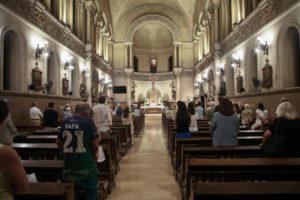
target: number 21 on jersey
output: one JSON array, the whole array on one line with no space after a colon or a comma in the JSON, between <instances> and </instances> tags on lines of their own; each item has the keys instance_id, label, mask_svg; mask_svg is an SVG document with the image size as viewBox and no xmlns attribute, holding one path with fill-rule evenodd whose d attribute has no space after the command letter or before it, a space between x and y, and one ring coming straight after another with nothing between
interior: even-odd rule
<instances>
[{"instance_id":1,"label":"number 21 on jersey","mask_svg":"<svg viewBox=\"0 0 300 200\"><path fill-rule=\"evenodd\" d=\"M75 147L75 152L78 153L82 153L86 152L86 150L83 144L83 131L81 130L75 130L74 133L74 137L73 135L70 131L66 130L63 133L63 137L67 139L65 139L64 148L64 153L73 153Z\"/></svg>"}]
</instances>

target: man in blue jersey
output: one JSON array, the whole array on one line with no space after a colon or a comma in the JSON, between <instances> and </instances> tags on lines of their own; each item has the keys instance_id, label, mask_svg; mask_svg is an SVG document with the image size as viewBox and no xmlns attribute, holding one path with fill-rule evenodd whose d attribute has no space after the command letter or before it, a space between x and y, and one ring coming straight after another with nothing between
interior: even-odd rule
<instances>
[{"instance_id":1,"label":"man in blue jersey","mask_svg":"<svg viewBox=\"0 0 300 200\"><path fill-rule=\"evenodd\" d=\"M76 105L74 117L67 119L62 123L60 131L58 135L57 143L59 147L64 153L64 168L63 172L65 176L75 182L75 199L77 199L78 193L80 190L84 190L86 195L86 200L99 200L98 192L97 188L98 176L98 172L96 163L96 159L98 150L98 146L99 140L96 127L92 119L88 118L91 111L91 106L87 103L80 103Z\"/></svg>"}]
</instances>

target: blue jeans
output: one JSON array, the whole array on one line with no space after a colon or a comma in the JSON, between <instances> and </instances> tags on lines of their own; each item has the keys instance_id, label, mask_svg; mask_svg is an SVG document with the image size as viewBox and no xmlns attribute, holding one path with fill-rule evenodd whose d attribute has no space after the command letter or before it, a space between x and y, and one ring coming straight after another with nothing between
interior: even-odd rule
<instances>
[{"instance_id":1,"label":"blue jeans","mask_svg":"<svg viewBox=\"0 0 300 200\"><path fill-rule=\"evenodd\" d=\"M75 186L74 190L75 196L75 200L81 200L79 199L78 198L78 193L83 190L85 193L86 200L100 200L99 196L98 195L98 177L99 176L95 175L83 179L75 180Z\"/></svg>"}]
</instances>

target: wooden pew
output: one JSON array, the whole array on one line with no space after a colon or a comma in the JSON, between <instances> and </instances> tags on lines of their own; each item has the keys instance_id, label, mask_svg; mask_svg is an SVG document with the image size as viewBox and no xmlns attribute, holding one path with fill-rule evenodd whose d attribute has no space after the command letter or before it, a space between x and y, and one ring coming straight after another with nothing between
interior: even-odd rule
<instances>
[{"instance_id":1,"label":"wooden pew","mask_svg":"<svg viewBox=\"0 0 300 200\"><path fill-rule=\"evenodd\" d=\"M57 173L57 168L63 168L63 160L46 160L44 154L49 155L47 154L61 155L56 157L58 159L62 159L62 155L55 143L16 143L11 146L18 152L22 159L27 159L37 157L36 154L41 155L40 160L22 160L24 168L28 168L30 173L37 173L38 179L40 181L54 181L61 180L61 174L55 173L54 174L52 169L48 171L44 169L48 167L51 169L55 168ZM108 179L108 193L110 192L115 184L115 168L114 168L110 151L110 146L106 144L102 144L106 159L103 163L97 163L100 174L99 178L104 181ZM47 173L49 171L50 175Z\"/></svg>"},{"instance_id":2,"label":"wooden pew","mask_svg":"<svg viewBox=\"0 0 300 200\"><path fill-rule=\"evenodd\" d=\"M176 172L176 177L179 182L180 185L184 185L183 184L182 180L185 180L187 161L188 159L193 158L238 158L259 157L265 157L264 150L259 146L242 146L220 147L204 147L186 146L182 146L181 151L181 159L178 164L178 167L176 168L177 174Z\"/></svg>"},{"instance_id":3,"label":"wooden pew","mask_svg":"<svg viewBox=\"0 0 300 200\"><path fill-rule=\"evenodd\" d=\"M23 141L21 142L28 143L56 143L57 137L57 135L28 135L27 137L23 138Z\"/></svg>"},{"instance_id":4,"label":"wooden pew","mask_svg":"<svg viewBox=\"0 0 300 200\"><path fill-rule=\"evenodd\" d=\"M43 129L41 130L36 130L31 133L33 135L56 135L57 137L58 133L58 130L53 130Z\"/></svg>"},{"instance_id":5,"label":"wooden pew","mask_svg":"<svg viewBox=\"0 0 300 200\"><path fill-rule=\"evenodd\" d=\"M121 154L124 155L127 153L132 144L131 129L131 128L130 124L113 124L112 128L111 126L111 131L115 134L117 135L119 148Z\"/></svg>"},{"instance_id":6,"label":"wooden pew","mask_svg":"<svg viewBox=\"0 0 300 200\"><path fill-rule=\"evenodd\" d=\"M178 161L182 160L181 159L182 146L186 145L203 147L205 146L209 147L212 146L212 137L193 137L189 138L176 138L176 142L174 146L175 146L173 151L175 151L175 153L172 153L172 163L174 167L178 166ZM258 145L260 144L262 140L262 136L239 136L241 137L237 137L238 141L238 146L245 146L254 145Z\"/></svg>"},{"instance_id":7,"label":"wooden pew","mask_svg":"<svg viewBox=\"0 0 300 200\"><path fill-rule=\"evenodd\" d=\"M193 183L192 188L192 200L246 200L284 200L282 199L296 200L300 199L300 182L290 181L272 181L268 182L223 182L203 183L199 182Z\"/></svg>"},{"instance_id":8,"label":"wooden pew","mask_svg":"<svg viewBox=\"0 0 300 200\"><path fill-rule=\"evenodd\" d=\"M39 183L30 183L29 186L29 190L25 192L21 192L19 193L15 192L14 195L14 199L17 200L66 200L67 198L67 194L68 186L66 183L48 182L41 182Z\"/></svg>"},{"instance_id":9,"label":"wooden pew","mask_svg":"<svg viewBox=\"0 0 300 200\"><path fill-rule=\"evenodd\" d=\"M300 158L235 158L231 159L201 158L192 158L187 160L187 164L186 168L187 170L185 182L185 192L184 196L186 200L190 197L191 187L192 182L217 182L222 181L220 182L243 181L282 181L280 180L289 181L300 181Z\"/></svg>"},{"instance_id":10,"label":"wooden pew","mask_svg":"<svg viewBox=\"0 0 300 200\"><path fill-rule=\"evenodd\" d=\"M173 124L168 129L168 134L167 139L168 137L168 142L169 155L172 155L172 151L174 151L175 140L176 136L176 129L172 128ZM238 136L263 136L263 131L261 130L239 130ZM212 135L209 130L201 130L201 129L196 132L193 132L191 133L192 137L211 137Z\"/></svg>"},{"instance_id":11,"label":"wooden pew","mask_svg":"<svg viewBox=\"0 0 300 200\"><path fill-rule=\"evenodd\" d=\"M59 150L56 143L13 143L11 147L15 149L21 157L22 159L27 160L33 159L44 160L52 160L63 159L62 154Z\"/></svg>"},{"instance_id":12,"label":"wooden pew","mask_svg":"<svg viewBox=\"0 0 300 200\"><path fill-rule=\"evenodd\" d=\"M63 160L21 160L22 165L25 169L26 173L35 173L38 180L38 182L61 182L63 178L62 175L63 167L64 165Z\"/></svg>"}]
</instances>

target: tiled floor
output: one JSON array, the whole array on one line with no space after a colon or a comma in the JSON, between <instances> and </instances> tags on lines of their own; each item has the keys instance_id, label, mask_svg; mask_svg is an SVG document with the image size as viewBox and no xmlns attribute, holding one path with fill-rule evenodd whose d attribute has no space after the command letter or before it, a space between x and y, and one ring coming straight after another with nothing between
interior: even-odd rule
<instances>
[{"instance_id":1,"label":"tiled floor","mask_svg":"<svg viewBox=\"0 0 300 200\"><path fill-rule=\"evenodd\" d=\"M162 132L161 115L152 114L150 115L146 115L144 132L137 138L135 138L135 143L128 154L123 157L120 165L121 169L116 177L116 186L108 198L108 200L180 200L180 193L178 185L175 180L169 156L167 152L165 139Z\"/></svg>"}]
</instances>

